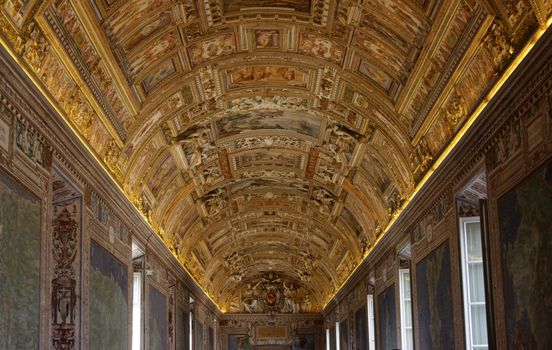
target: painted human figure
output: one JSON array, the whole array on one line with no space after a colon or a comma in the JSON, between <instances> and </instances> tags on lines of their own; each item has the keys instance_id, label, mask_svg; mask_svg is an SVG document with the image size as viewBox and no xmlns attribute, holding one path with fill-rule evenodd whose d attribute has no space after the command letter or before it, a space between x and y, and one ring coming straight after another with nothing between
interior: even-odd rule
<instances>
[{"instance_id":1,"label":"painted human figure","mask_svg":"<svg viewBox=\"0 0 552 350\"><path fill-rule=\"evenodd\" d=\"M291 282L289 286L287 286L284 280L283 284L284 292L283 290L284 300L284 306L282 312L287 313L295 313L296 311L296 306L294 301L295 291L293 283L292 284Z\"/></svg>"},{"instance_id":2,"label":"painted human figure","mask_svg":"<svg viewBox=\"0 0 552 350\"><path fill-rule=\"evenodd\" d=\"M70 298L71 291L63 289L59 291L58 298L57 308L58 314L60 317L59 323L64 324L66 324L71 323L67 321L70 312L71 304L71 296Z\"/></svg>"},{"instance_id":3,"label":"painted human figure","mask_svg":"<svg viewBox=\"0 0 552 350\"><path fill-rule=\"evenodd\" d=\"M256 289L258 285L253 286L249 283L246 290L244 291L242 301L243 299L243 302L244 310L249 313L257 312L259 305Z\"/></svg>"}]
</instances>

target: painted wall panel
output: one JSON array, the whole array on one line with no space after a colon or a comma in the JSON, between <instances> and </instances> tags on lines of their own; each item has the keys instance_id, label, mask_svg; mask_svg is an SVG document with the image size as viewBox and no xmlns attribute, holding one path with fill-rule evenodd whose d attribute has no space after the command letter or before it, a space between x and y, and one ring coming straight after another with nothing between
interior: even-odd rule
<instances>
[{"instance_id":1,"label":"painted wall panel","mask_svg":"<svg viewBox=\"0 0 552 350\"><path fill-rule=\"evenodd\" d=\"M339 323L339 334L340 350L348 350L349 348L349 333L348 320L346 319Z\"/></svg>"},{"instance_id":2,"label":"painted wall panel","mask_svg":"<svg viewBox=\"0 0 552 350\"><path fill-rule=\"evenodd\" d=\"M378 295L378 323L377 327L379 332L377 336L377 343L378 349L384 350L397 348L397 331L396 308L395 287L393 284Z\"/></svg>"},{"instance_id":3,"label":"painted wall panel","mask_svg":"<svg viewBox=\"0 0 552 350\"><path fill-rule=\"evenodd\" d=\"M115 258L98 244L92 241L90 247L89 308L89 348L101 350L124 349L128 349L128 267Z\"/></svg>"},{"instance_id":4,"label":"painted wall panel","mask_svg":"<svg viewBox=\"0 0 552 350\"><path fill-rule=\"evenodd\" d=\"M41 204L21 187L0 173L0 350L17 349L38 349L39 333L39 308L41 238Z\"/></svg>"},{"instance_id":5,"label":"painted wall panel","mask_svg":"<svg viewBox=\"0 0 552 350\"><path fill-rule=\"evenodd\" d=\"M552 348L552 333L549 328L552 323L552 301L550 295L552 288L552 215L552 164L549 164L498 199L498 213L499 221L504 303L508 349L533 349L542 350Z\"/></svg>"},{"instance_id":6,"label":"painted wall panel","mask_svg":"<svg viewBox=\"0 0 552 350\"><path fill-rule=\"evenodd\" d=\"M355 322L355 342L357 350L367 350L368 348L367 339L368 335L367 322L367 310L365 305L356 311L354 316Z\"/></svg>"},{"instance_id":7,"label":"painted wall panel","mask_svg":"<svg viewBox=\"0 0 552 350\"><path fill-rule=\"evenodd\" d=\"M150 286L149 289L149 315L148 319L149 329L149 345L148 349L153 350L168 350L168 331L167 308L167 304L166 297L154 287Z\"/></svg>"},{"instance_id":8,"label":"painted wall panel","mask_svg":"<svg viewBox=\"0 0 552 350\"><path fill-rule=\"evenodd\" d=\"M177 308L176 315L176 350L187 350L189 347L189 314L180 308Z\"/></svg>"},{"instance_id":9,"label":"painted wall panel","mask_svg":"<svg viewBox=\"0 0 552 350\"><path fill-rule=\"evenodd\" d=\"M425 258L416 265L416 278L418 317L419 339L420 348L429 350L452 349L455 347L453 309L451 287L451 277L449 243L447 241L432 252Z\"/></svg>"}]
</instances>

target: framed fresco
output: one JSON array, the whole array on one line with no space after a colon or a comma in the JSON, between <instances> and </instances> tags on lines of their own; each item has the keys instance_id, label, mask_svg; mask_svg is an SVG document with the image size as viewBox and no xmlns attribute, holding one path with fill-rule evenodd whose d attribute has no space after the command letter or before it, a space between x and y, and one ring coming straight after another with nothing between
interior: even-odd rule
<instances>
[{"instance_id":1,"label":"framed fresco","mask_svg":"<svg viewBox=\"0 0 552 350\"><path fill-rule=\"evenodd\" d=\"M222 3L223 3L224 13L239 11L245 8L260 8L267 7L272 8L276 7L289 8L299 12L309 13L311 6L311 0L223 0Z\"/></svg>"},{"instance_id":2,"label":"framed fresco","mask_svg":"<svg viewBox=\"0 0 552 350\"><path fill-rule=\"evenodd\" d=\"M214 332L213 328L209 326L208 331L208 350L214 350L214 344L215 340L214 336Z\"/></svg>"},{"instance_id":3,"label":"framed fresco","mask_svg":"<svg viewBox=\"0 0 552 350\"><path fill-rule=\"evenodd\" d=\"M552 349L552 334L549 329L552 322L552 306L550 295L552 288L552 239L550 230L552 226L552 163L549 163L498 199L497 203L499 230L499 240L503 287L504 314L508 349Z\"/></svg>"},{"instance_id":4,"label":"framed fresco","mask_svg":"<svg viewBox=\"0 0 552 350\"><path fill-rule=\"evenodd\" d=\"M223 33L217 36L198 43L193 43L188 46L188 51L191 62L193 66L215 59L219 57L227 56L236 52L236 48L234 36L234 33L231 32L227 33Z\"/></svg>"},{"instance_id":5,"label":"framed fresco","mask_svg":"<svg viewBox=\"0 0 552 350\"><path fill-rule=\"evenodd\" d=\"M293 339L291 350L315 350L315 335L313 334L301 334L303 335L299 335L295 336L294 341Z\"/></svg>"},{"instance_id":6,"label":"framed fresco","mask_svg":"<svg viewBox=\"0 0 552 350\"><path fill-rule=\"evenodd\" d=\"M176 68L171 58L163 63L157 68L144 77L141 83L141 85L146 95L162 81L172 74L176 72Z\"/></svg>"},{"instance_id":7,"label":"framed fresco","mask_svg":"<svg viewBox=\"0 0 552 350\"><path fill-rule=\"evenodd\" d=\"M335 327L331 327L330 329L330 333L329 340L330 341L329 348L331 350L336 350L336 329Z\"/></svg>"},{"instance_id":8,"label":"framed fresco","mask_svg":"<svg viewBox=\"0 0 552 350\"><path fill-rule=\"evenodd\" d=\"M254 31L255 43L255 47L258 49L276 49L280 48L280 31L277 29L258 29Z\"/></svg>"},{"instance_id":9,"label":"framed fresco","mask_svg":"<svg viewBox=\"0 0 552 350\"><path fill-rule=\"evenodd\" d=\"M228 350L251 350L249 336L244 334L232 334L228 335Z\"/></svg>"},{"instance_id":10,"label":"framed fresco","mask_svg":"<svg viewBox=\"0 0 552 350\"><path fill-rule=\"evenodd\" d=\"M349 348L349 331L348 320L346 319L339 323L339 338L340 350L348 350Z\"/></svg>"},{"instance_id":11,"label":"framed fresco","mask_svg":"<svg viewBox=\"0 0 552 350\"><path fill-rule=\"evenodd\" d=\"M450 257L449 242L446 241L427 256L416 265L416 279L417 303L418 309L417 313L418 335L419 347L422 349L434 350L441 349L451 349L455 348L454 325L451 283Z\"/></svg>"},{"instance_id":12,"label":"framed fresco","mask_svg":"<svg viewBox=\"0 0 552 350\"><path fill-rule=\"evenodd\" d=\"M195 325L195 333L196 342L195 340L196 348L193 350L204 350L204 344L203 333L204 331L203 324L199 322L196 322Z\"/></svg>"},{"instance_id":13,"label":"framed fresco","mask_svg":"<svg viewBox=\"0 0 552 350\"><path fill-rule=\"evenodd\" d=\"M181 308L177 306L175 321L176 319L176 350L188 350L189 346L189 314Z\"/></svg>"},{"instance_id":14,"label":"framed fresco","mask_svg":"<svg viewBox=\"0 0 552 350\"><path fill-rule=\"evenodd\" d=\"M240 134L245 132L250 133L254 130L284 130L309 136L314 138L318 138L320 134L321 120L318 116L305 112L271 111L257 112L259 111L247 111L249 112L236 113L228 115L220 119L215 122L216 127L219 137L223 138Z\"/></svg>"},{"instance_id":15,"label":"framed fresco","mask_svg":"<svg viewBox=\"0 0 552 350\"><path fill-rule=\"evenodd\" d=\"M392 77L386 73L386 72L370 63L368 60L362 59L358 71L380 87L387 92L391 88L393 81Z\"/></svg>"},{"instance_id":16,"label":"framed fresco","mask_svg":"<svg viewBox=\"0 0 552 350\"><path fill-rule=\"evenodd\" d=\"M306 89L307 85L308 71L302 70L297 68L282 66L247 66L229 70L227 72L229 79L229 88L247 87L248 86L263 84L271 84L287 86L292 86Z\"/></svg>"},{"instance_id":17,"label":"framed fresco","mask_svg":"<svg viewBox=\"0 0 552 350\"><path fill-rule=\"evenodd\" d=\"M368 350L368 332L367 313L367 309L365 305L355 311L354 316L355 327L354 329L356 349L359 350Z\"/></svg>"},{"instance_id":18,"label":"framed fresco","mask_svg":"<svg viewBox=\"0 0 552 350\"><path fill-rule=\"evenodd\" d=\"M378 316L377 323L378 332L377 333L377 343L379 349L394 349L398 347L397 340L397 329L396 308L395 285L393 284L383 291L378 295L377 312Z\"/></svg>"},{"instance_id":19,"label":"framed fresco","mask_svg":"<svg viewBox=\"0 0 552 350\"><path fill-rule=\"evenodd\" d=\"M168 330L167 305L166 296L151 285L149 287L149 315L148 319L149 325L149 350L168 350L169 346L168 341Z\"/></svg>"},{"instance_id":20,"label":"framed fresco","mask_svg":"<svg viewBox=\"0 0 552 350\"><path fill-rule=\"evenodd\" d=\"M40 292L41 224L41 202L10 179L0 172L0 349L38 349L39 336Z\"/></svg>"},{"instance_id":21,"label":"framed fresco","mask_svg":"<svg viewBox=\"0 0 552 350\"><path fill-rule=\"evenodd\" d=\"M128 266L120 262L96 242L91 241L90 248L89 300L89 349L121 349L128 348Z\"/></svg>"},{"instance_id":22,"label":"framed fresco","mask_svg":"<svg viewBox=\"0 0 552 350\"><path fill-rule=\"evenodd\" d=\"M299 53L315 57L329 61L335 64L341 64L345 54L346 48L332 40L322 37L312 33L302 32L299 35Z\"/></svg>"}]
</instances>

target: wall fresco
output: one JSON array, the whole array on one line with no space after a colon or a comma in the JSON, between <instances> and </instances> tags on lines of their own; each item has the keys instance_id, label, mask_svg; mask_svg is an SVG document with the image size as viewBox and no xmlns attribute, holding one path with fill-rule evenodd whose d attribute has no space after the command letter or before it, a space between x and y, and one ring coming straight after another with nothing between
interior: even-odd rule
<instances>
[{"instance_id":1,"label":"wall fresco","mask_svg":"<svg viewBox=\"0 0 552 350\"><path fill-rule=\"evenodd\" d=\"M550 301L552 266L552 239L550 239L550 229L552 225L552 162L538 171L498 200L498 208L504 301L508 349L534 349L541 350L552 348L552 334L549 327L552 322L552 305Z\"/></svg>"},{"instance_id":2,"label":"wall fresco","mask_svg":"<svg viewBox=\"0 0 552 350\"><path fill-rule=\"evenodd\" d=\"M180 308L178 307L176 311L176 350L185 350L189 349L189 314Z\"/></svg>"},{"instance_id":3,"label":"wall fresco","mask_svg":"<svg viewBox=\"0 0 552 350\"><path fill-rule=\"evenodd\" d=\"M214 350L215 343L214 329L211 327L209 327L208 330L208 350Z\"/></svg>"},{"instance_id":4,"label":"wall fresco","mask_svg":"<svg viewBox=\"0 0 552 350\"><path fill-rule=\"evenodd\" d=\"M335 326L332 325L331 329L330 327L330 331L329 342L330 342L329 347L330 350L336 350L337 346L336 345L336 331Z\"/></svg>"},{"instance_id":5,"label":"wall fresco","mask_svg":"<svg viewBox=\"0 0 552 350\"><path fill-rule=\"evenodd\" d=\"M355 343L356 349L363 350L368 349L368 333L367 314L367 310L365 306L363 306L356 311L354 315L355 328L354 329L355 339Z\"/></svg>"},{"instance_id":6,"label":"wall fresco","mask_svg":"<svg viewBox=\"0 0 552 350\"><path fill-rule=\"evenodd\" d=\"M90 247L89 303L89 348L101 350L120 349L126 349L128 345L128 267L114 257L98 244L92 241Z\"/></svg>"},{"instance_id":7,"label":"wall fresco","mask_svg":"<svg viewBox=\"0 0 552 350\"><path fill-rule=\"evenodd\" d=\"M454 332L454 324L451 284L451 275L449 245L447 241L416 265L416 279L418 314L419 344L421 348L430 350L445 349L453 349L455 345Z\"/></svg>"},{"instance_id":8,"label":"wall fresco","mask_svg":"<svg viewBox=\"0 0 552 350\"><path fill-rule=\"evenodd\" d=\"M148 349L153 350L169 350L168 336L167 300L165 296L150 284L149 289L149 315L148 319L149 331L149 343Z\"/></svg>"},{"instance_id":9,"label":"wall fresco","mask_svg":"<svg viewBox=\"0 0 552 350\"><path fill-rule=\"evenodd\" d=\"M340 350L348 350L349 348L349 330L348 319L345 319L339 323L339 338Z\"/></svg>"},{"instance_id":10,"label":"wall fresco","mask_svg":"<svg viewBox=\"0 0 552 350\"><path fill-rule=\"evenodd\" d=\"M380 349L393 349L397 348L397 329L396 308L395 287L393 284L378 295L377 314L378 316L377 321L377 342L379 345Z\"/></svg>"},{"instance_id":11,"label":"wall fresco","mask_svg":"<svg viewBox=\"0 0 552 350\"><path fill-rule=\"evenodd\" d=\"M40 267L41 245L41 207L40 202L19 186L0 173L0 349L38 349L39 319Z\"/></svg>"},{"instance_id":12,"label":"wall fresco","mask_svg":"<svg viewBox=\"0 0 552 350\"><path fill-rule=\"evenodd\" d=\"M196 348L194 349L201 350L205 350L204 347L204 333L204 328L202 323L196 321L195 326L195 331L194 335L196 340L195 341Z\"/></svg>"}]
</instances>

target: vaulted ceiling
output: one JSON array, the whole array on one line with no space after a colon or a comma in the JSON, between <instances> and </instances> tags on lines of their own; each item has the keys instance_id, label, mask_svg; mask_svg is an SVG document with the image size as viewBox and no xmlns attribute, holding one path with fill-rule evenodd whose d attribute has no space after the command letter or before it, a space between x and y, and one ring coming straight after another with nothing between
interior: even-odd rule
<instances>
[{"instance_id":1,"label":"vaulted ceiling","mask_svg":"<svg viewBox=\"0 0 552 350\"><path fill-rule=\"evenodd\" d=\"M202 288L226 311L240 311L240 299L250 286L270 271L295 284L311 301L308 311L319 311L367 254L455 134L506 65L534 31L548 20L552 7L547 0L522 1L490 0L271 0L76 0L28 1L9 0L2 5L2 42L16 52L75 130Z\"/></svg>"}]
</instances>

